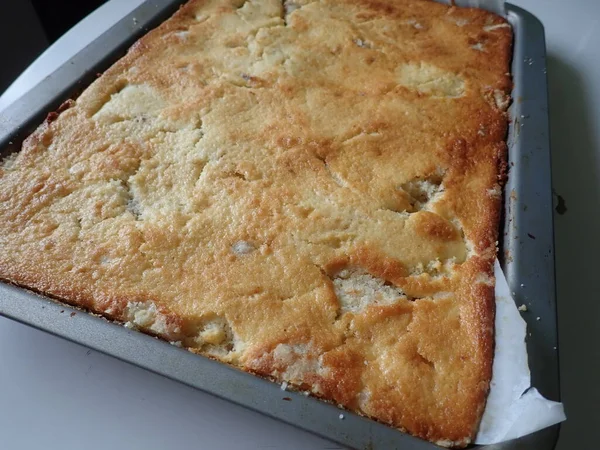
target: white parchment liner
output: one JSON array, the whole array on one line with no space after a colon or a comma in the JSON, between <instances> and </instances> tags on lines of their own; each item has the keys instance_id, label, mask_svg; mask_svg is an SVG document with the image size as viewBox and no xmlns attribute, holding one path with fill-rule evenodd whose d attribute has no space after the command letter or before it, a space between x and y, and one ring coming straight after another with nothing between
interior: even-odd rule
<instances>
[{"instance_id":1,"label":"white parchment liner","mask_svg":"<svg viewBox=\"0 0 600 450\"><path fill-rule=\"evenodd\" d=\"M545 399L531 384L526 345L526 324L512 297L505 277L497 260L495 266L496 287L495 350L492 381L486 406L475 443L480 444L493 444L520 437L566 420L562 404Z\"/></svg>"}]
</instances>

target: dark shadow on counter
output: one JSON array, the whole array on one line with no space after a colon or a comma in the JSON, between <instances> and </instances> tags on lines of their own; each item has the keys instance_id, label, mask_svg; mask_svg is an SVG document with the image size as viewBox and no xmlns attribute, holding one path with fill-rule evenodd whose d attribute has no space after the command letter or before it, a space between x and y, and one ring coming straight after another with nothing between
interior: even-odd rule
<instances>
[{"instance_id":1,"label":"dark shadow on counter","mask_svg":"<svg viewBox=\"0 0 600 450\"><path fill-rule=\"evenodd\" d=\"M588 442L600 422L600 341L600 194L598 162L600 143L596 141L594 128L598 126L598 119L593 117L584 80L575 69L554 55L548 55L548 64L552 166L555 209L555 235L561 378L561 392L568 419L562 426L560 442L578 443L578 448L595 448L597 443Z\"/></svg>"}]
</instances>

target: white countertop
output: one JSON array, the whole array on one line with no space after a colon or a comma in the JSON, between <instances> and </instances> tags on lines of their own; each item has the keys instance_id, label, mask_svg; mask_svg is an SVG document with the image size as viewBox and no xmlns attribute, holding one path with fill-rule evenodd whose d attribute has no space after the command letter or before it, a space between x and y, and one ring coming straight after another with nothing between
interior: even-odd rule
<instances>
[{"instance_id":1,"label":"white countertop","mask_svg":"<svg viewBox=\"0 0 600 450\"><path fill-rule=\"evenodd\" d=\"M99 353L0 317L0 449L21 449L58 448L62 450L199 448L240 449L332 449L340 446ZM562 428L558 450L597 448L600 437L600 326L600 285L596 283L600 250L600 160L600 0L512 0L536 15L545 25L548 45L554 190L566 200L567 213L555 216L562 400L565 404L568 419ZM75 27L34 62L0 99L0 110L20 96L143 0L112 0Z\"/></svg>"}]
</instances>

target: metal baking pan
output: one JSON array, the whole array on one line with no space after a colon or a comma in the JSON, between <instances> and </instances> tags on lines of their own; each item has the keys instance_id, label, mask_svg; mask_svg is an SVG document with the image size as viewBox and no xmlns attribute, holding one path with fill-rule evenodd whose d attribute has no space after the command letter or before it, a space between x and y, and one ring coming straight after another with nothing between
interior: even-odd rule
<instances>
[{"instance_id":1,"label":"metal baking pan","mask_svg":"<svg viewBox=\"0 0 600 450\"><path fill-rule=\"evenodd\" d=\"M513 65L514 86L509 135L509 174L505 192L504 227L500 242L502 264L510 287L518 304L525 303L531 312L524 315L530 331L527 344L533 384L549 399L559 400L559 383L551 180L547 99L545 42L543 26L532 14L508 3L507 12L515 34ZM428 450L436 446L376 422L351 413L345 413L345 420L339 420L339 409L332 405L294 392L284 393L293 401L283 401L279 385L175 347L165 342L60 304L17 287L0 283L0 314L105 353L322 436L346 446L359 449L395 449ZM93 79L125 53L128 47L149 30L168 18L184 0L148 0L128 15L0 114L0 156L4 157L20 148L22 141L44 118L48 112L56 110L64 100L77 96ZM516 440L482 447L489 450L538 449L543 450L555 448L559 427L555 426Z\"/></svg>"}]
</instances>

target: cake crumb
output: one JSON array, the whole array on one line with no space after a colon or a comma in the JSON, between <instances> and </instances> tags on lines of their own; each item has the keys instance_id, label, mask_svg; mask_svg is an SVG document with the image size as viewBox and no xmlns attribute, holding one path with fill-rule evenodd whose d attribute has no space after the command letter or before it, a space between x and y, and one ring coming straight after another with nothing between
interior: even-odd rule
<instances>
[{"instance_id":1,"label":"cake crumb","mask_svg":"<svg viewBox=\"0 0 600 450\"><path fill-rule=\"evenodd\" d=\"M541 317L537 316L539 317L536 317L536 320L539 321L541 320Z\"/></svg>"},{"instance_id":2,"label":"cake crumb","mask_svg":"<svg viewBox=\"0 0 600 450\"><path fill-rule=\"evenodd\" d=\"M527 305L523 304L518 307L518 310L523 312L528 311Z\"/></svg>"},{"instance_id":3,"label":"cake crumb","mask_svg":"<svg viewBox=\"0 0 600 450\"><path fill-rule=\"evenodd\" d=\"M280 387L282 391L285 391L287 389L288 385L288 384L285 380L281 385L281 387Z\"/></svg>"},{"instance_id":4,"label":"cake crumb","mask_svg":"<svg viewBox=\"0 0 600 450\"><path fill-rule=\"evenodd\" d=\"M344 414L339 414L339 418L340 420L344 420Z\"/></svg>"}]
</instances>

